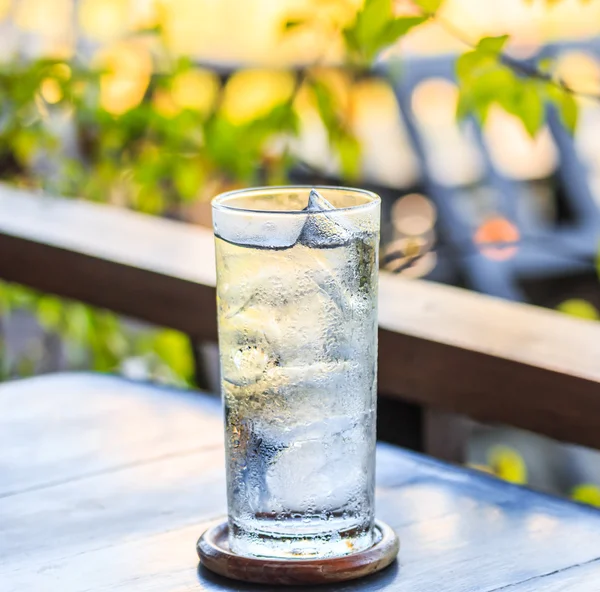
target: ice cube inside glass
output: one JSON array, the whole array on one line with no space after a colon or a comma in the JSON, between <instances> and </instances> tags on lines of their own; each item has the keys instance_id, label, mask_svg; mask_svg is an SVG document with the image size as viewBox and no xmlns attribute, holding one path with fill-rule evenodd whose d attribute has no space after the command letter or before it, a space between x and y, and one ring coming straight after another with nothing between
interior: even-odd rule
<instances>
[{"instance_id":1,"label":"ice cube inside glass","mask_svg":"<svg viewBox=\"0 0 600 592\"><path fill-rule=\"evenodd\" d=\"M326 187L270 187L226 193L213 199L213 217L216 242L217 292L222 393L225 407L228 511L230 548L240 555L263 557L320 558L339 556L362 550L373 544L374 500L377 326L377 284L380 199L369 191Z\"/></svg>"}]
</instances>

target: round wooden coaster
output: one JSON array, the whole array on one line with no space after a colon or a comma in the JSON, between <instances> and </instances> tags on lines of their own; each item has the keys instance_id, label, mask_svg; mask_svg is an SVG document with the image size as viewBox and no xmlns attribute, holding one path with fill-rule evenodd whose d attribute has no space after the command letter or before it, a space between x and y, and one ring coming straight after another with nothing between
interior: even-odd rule
<instances>
[{"instance_id":1,"label":"round wooden coaster","mask_svg":"<svg viewBox=\"0 0 600 592\"><path fill-rule=\"evenodd\" d=\"M362 577L379 571L390 565L395 559L399 550L399 540L395 532L383 522L375 521L376 541L373 546L363 551L339 557L323 559L284 559L244 557L231 552L228 542L228 527L226 522L210 527L198 540L197 549L201 562L206 568L220 575L242 581L267 584L294 585L334 583Z\"/></svg>"}]
</instances>

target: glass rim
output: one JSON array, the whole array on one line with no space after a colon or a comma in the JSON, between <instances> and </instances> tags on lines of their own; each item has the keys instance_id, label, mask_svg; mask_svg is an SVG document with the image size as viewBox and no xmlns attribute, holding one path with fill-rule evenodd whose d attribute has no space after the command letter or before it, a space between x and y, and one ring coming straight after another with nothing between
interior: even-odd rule
<instances>
[{"instance_id":1,"label":"glass rim","mask_svg":"<svg viewBox=\"0 0 600 592\"><path fill-rule=\"evenodd\" d=\"M249 214L290 215L306 215L310 213L311 215L330 214L333 212L345 212L366 209L375 205L380 204L381 200L380 196L373 192L365 189L340 186L312 185L284 185L280 186L263 186L246 188L228 191L217 195L211 201L211 205L214 210L227 212ZM357 193L365 196L370 199L362 204L340 207L333 210L323 210L315 212L309 212L302 210L284 210L254 209L232 206L222 202L232 197L239 195L258 193L265 197L271 194L283 191L303 190L310 192L311 189L333 191L343 193Z\"/></svg>"}]
</instances>

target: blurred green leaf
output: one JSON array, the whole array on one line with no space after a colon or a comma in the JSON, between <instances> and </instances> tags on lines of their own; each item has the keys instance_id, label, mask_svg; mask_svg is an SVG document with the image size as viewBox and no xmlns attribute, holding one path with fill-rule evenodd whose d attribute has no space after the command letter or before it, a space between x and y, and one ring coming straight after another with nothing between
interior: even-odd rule
<instances>
[{"instance_id":1,"label":"blurred green leaf","mask_svg":"<svg viewBox=\"0 0 600 592\"><path fill-rule=\"evenodd\" d=\"M409 16L395 18L392 8L392 0L365 0L361 10L357 12L355 19L343 31L343 36L351 55L358 61L364 64L370 63L381 50L391 45L413 28L427 20L427 16Z\"/></svg>"},{"instance_id":2,"label":"blurred green leaf","mask_svg":"<svg viewBox=\"0 0 600 592\"><path fill-rule=\"evenodd\" d=\"M485 122L491 104L497 103L507 111L520 119L528 133L533 136L538 132L544 122L546 93L544 82L518 77L511 68L499 60L500 53L508 38L507 36L483 38L479 43L477 48L462 55L456 61L456 71L460 93L457 108L457 117L463 118L470 114L475 114L481 123Z\"/></svg>"},{"instance_id":3,"label":"blurred green leaf","mask_svg":"<svg viewBox=\"0 0 600 592\"><path fill-rule=\"evenodd\" d=\"M73 341L78 344L86 343L90 330L90 313L85 305L78 303L71 303L68 308L65 315L65 324L63 332L63 336L68 339Z\"/></svg>"},{"instance_id":4,"label":"blurred green leaf","mask_svg":"<svg viewBox=\"0 0 600 592\"><path fill-rule=\"evenodd\" d=\"M360 142L355 137L345 134L336 138L334 142L334 148L336 149L340 159L340 165L343 176L350 180L354 180L358 179L360 175L361 155L362 154Z\"/></svg>"},{"instance_id":5,"label":"blurred green leaf","mask_svg":"<svg viewBox=\"0 0 600 592\"><path fill-rule=\"evenodd\" d=\"M0 316L4 316L10 313L12 308L12 304L10 296L10 290L11 288L9 284L4 282L0 281Z\"/></svg>"},{"instance_id":6,"label":"blurred green leaf","mask_svg":"<svg viewBox=\"0 0 600 592\"><path fill-rule=\"evenodd\" d=\"M455 71L460 83L466 84L471 82L479 75L492 69L497 70L499 67L497 60L487 52L482 52L477 50L473 50L464 53L457 58L455 65Z\"/></svg>"},{"instance_id":7,"label":"blurred green leaf","mask_svg":"<svg viewBox=\"0 0 600 592\"><path fill-rule=\"evenodd\" d=\"M36 311L38 320L46 330L56 330L60 327L62 320L62 313L64 305L58 298L51 296L43 296L39 298Z\"/></svg>"},{"instance_id":8,"label":"blurred green leaf","mask_svg":"<svg viewBox=\"0 0 600 592\"><path fill-rule=\"evenodd\" d=\"M197 196L204 180L204 172L199 163L191 159L180 159L175 171L174 181L176 189L185 201L193 201Z\"/></svg>"},{"instance_id":9,"label":"blurred green leaf","mask_svg":"<svg viewBox=\"0 0 600 592\"><path fill-rule=\"evenodd\" d=\"M600 313L592 304L582 299L569 299L558 305L557 310L572 316L592 320L600 320Z\"/></svg>"},{"instance_id":10,"label":"blurred green leaf","mask_svg":"<svg viewBox=\"0 0 600 592\"><path fill-rule=\"evenodd\" d=\"M31 310L36 301L36 297L33 291L20 285L13 284L9 286L8 295L11 308L23 308L21 309Z\"/></svg>"},{"instance_id":11,"label":"blurred green leaf","mask_svg":"<svg viewBox=\"0 0 600 592\"><path fill-rule=\"evenodd\" d=\"M440 7L443 1L444 0L414 0L415 5L416 4L429 14L434 14Z\"/></svg>"},{"instance_id":12,"label":"blurred green leaf","mask_svg":"<svg viewBox=\"0 0 600 592\"><path fill-rule=\"evenodd\" d=\"M497 61L494 56L487 52L473 51L460 56L456 63L456 72L460 91L457 109L457 116L463 118L471 113L476 115L483 124L485 120L490 106L494 103L498 103L511 112L515 111L515 96L518 92L519 82L511 70Z\"/></svg>"},{"instance_id":13,"label":"blurred green leaf","mask_svg":"<svg viewBox=\"0 0 600 592\"><path fill-rule=\"evenodd\" d=\"M484 37L478 41L477 47L477 51L498 55L502 50L509 38L509 35L503 35L499 36Z\"/></svg>"},{"instance_id":14,"label":"blurred green leaf","mask_svg":"<svg viewBox=\"0 0 600 592\"><path fill-rule=\"evenodd\" d=\"M540 92L541 87L532 81L515 79L515 84L513 96L510 105L504 105L508 112L517 116L523 123L526 130L532 138L534 137L541 127L544 121L544 95Z\"/></svg>"},{"instance_id":15,"label":"blurred green leaf","mask_svg":"<svg viewBox=\"0 0 600 592\"><path fill-rule=\"evenodd\" d=\"M190 344L188 337L181 333L171 330L162 330L155 333L149 344L151 350L173 370L178 375L190 380L192 379L194 371L194 362Z\"/></svg>"},{"instance_id":16,"label":"blurred green leaf","mask_svg":"<svg viewBox=\"0 0 600 592\"><path fill-rule=\"evenodd\" d=\"M323 122L328 130L338 127L340 125L339 118L339 108L336 104L336 101L333 93L329 87L323 82L317 79L311 79L310 85L315 97L318 111Z\"/></svg>"},{"instance_id":17,"label":"blurred green leaf","mask_svg":"<svg viewBox=\"0 0 600 592\"><path fill-rule=\"evenodd\" d=\"M573 95L565 90L558 89L558 92L552 92L551 99L558 111L562 123L568 131L572 134L575 132L578 120L578 105Z\"/></svg>"},{"instance_id":18,"label":"blurred green leaf","mask_svg":"<svg viewBox=\"0 0 600 592\"><path fill-rule=\"evenodd\" d=\"M316 101L317 107L328 134L329 142L331 147L338 157L343 176L350 180L356 179L360 174L361 151L360 144L342 117L341 108L329 86L322 81L312 79L311 85Z\"/></svg>"},{"instance_id":19,"label":"blurred green leaf","mask_svg":"<svg viewBox=\"0 0 600 592\"><path fill-rule=\"evenodd\" d=\"M410 30L426 21L428 18L419 16L415 17L405 16L407 17L399 17L388 22L381 32L378 45L376 52L385 47L393 44L401 37L408 33Z\"/></svg>"},{"instance_id":20,"label":"blurred green leaf","mask_svg":"<svg viewBox=\"0 0 600 592\"><path fill-rule=\"evenodd\" d=\"M517 113L523 122L526 129L531 137L535 136L543 124L544 118L544 103L542 97L534 84L526 84L522 87L520 108Z\"/></svg>"},{"instance_id":21,"label":"blurred green leaf","mask_svg":"<svg viewBox=\"0 0 600 592\"><path fill-rule=\"evenodd\" d=\"M132 350L129 344L131 337L127 339L124 334L125 328L117 319L114 314L104 311L95 311L89 310L89 333L88 338L92 353L92 363L95 370L103 372L113 371L118 367L120 360L127 356L132 354Z\"/></svg>"}]
</instances>

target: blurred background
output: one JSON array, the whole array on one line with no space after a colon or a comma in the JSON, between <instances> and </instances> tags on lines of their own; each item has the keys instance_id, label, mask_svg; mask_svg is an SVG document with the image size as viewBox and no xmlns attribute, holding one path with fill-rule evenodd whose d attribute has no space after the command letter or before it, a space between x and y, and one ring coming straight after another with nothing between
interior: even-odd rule
<instances>
[{"instance_id":1,"label":"blurred background","mask_svg":"<svg viewBox=\"0 0 600 592\"><path fill-rule=\"evenodd\" d=\"M475 0L367 2L347 0L0 0L0 181L31 190L99 202L210 227L210 199L223 190L254 185L295 183L348 184L374 189L383 199L381 266L392 273L454 285L511 300L535 304L592 320L599 319L598 250L600 231L600 1L590 0L480 2ZM0 379L5 379L64 369L93 369L181 385L196 384L193 347L186 336L10 284L0 283ZM550 442L527 433L470 424L469 462L502 477L600 505L600 463L596 453ZM373 24L384 9L403 21L393 36ZM469 68L475 58L502 52L490 75ZM481 45L481 38L499 39L497 48ZM203 351L214 367L215 351Z\"/></svg>"}]
</instances>

